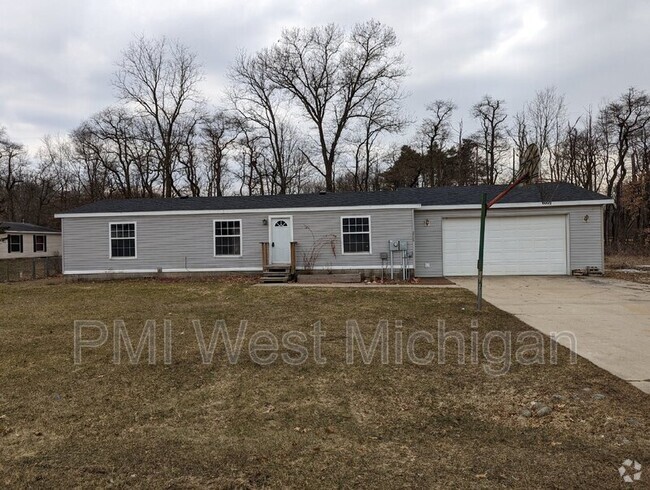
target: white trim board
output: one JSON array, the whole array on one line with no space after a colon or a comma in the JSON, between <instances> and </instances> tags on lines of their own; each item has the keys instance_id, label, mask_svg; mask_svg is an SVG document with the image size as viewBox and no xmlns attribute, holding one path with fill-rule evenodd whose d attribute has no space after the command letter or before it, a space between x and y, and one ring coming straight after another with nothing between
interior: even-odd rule
<instances>
[{"instance_id":1,"label":"white trim board","mask_svg":"<svg viewBox=\"0 0 650 490\"><path fill-rule=\"evenodd\" d=\"M244 209L237 209L187 210L155 211L123 212L80 213L61 213L55 214L54 218L81 218L104 217L156 216L181 215L200 215L223 214L246 214L257 213L268 214L270 211L276 214L280 214L297 212L336 211L359 210L407 209L416 209L422 206L418 204L394 204L392 205L347 206L298 207L286 208L266 208Z\"/></svg>"},{"instance_id":2,"label":"white trim board","mask_svg":"<svg viewBox=\"0 0 650 490\"><path fill-rule=\"evenodd\" d=\"M555 201L550 204L543 204L539 202L519 203L497 203L489 209L507 209L530 208L537 208L544 209L556 207L571 207L578 206L599 205L614 204L613 199L605 199L601 200L566 201ZM464 205L422 205L417 209L418 211L433 210L481 210L481 204L466 204Z\"/></svg>"}]
</instances>

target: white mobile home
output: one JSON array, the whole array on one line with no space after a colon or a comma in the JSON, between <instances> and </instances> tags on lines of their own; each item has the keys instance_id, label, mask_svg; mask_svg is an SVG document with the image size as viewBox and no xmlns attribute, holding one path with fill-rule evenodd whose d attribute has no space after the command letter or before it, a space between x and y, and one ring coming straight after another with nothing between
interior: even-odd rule
<instances>
[{"instance_id":1,"label":"white mobile home","mask_svg":"<svg viewBox=\"0 0 650 490\"><path fill-rule=\"evenodd\" d=\"M0 247L0 259L36 258L43 257L57 256L61 254L61 234L59 231L49 228L22 222L0 222L0 244L5 245Z\"/></svg>"}]
</instances>

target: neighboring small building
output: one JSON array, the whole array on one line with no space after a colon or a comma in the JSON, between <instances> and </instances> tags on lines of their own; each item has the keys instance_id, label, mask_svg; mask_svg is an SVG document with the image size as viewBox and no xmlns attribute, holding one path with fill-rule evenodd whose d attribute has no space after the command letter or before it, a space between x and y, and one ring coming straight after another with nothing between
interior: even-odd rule
<instances>
[{"instance_id":1,"label":"neighboring small building","mask_svg":"<svg viewBox=\"0 0 650 490\"><path fill-rule=\"evenodd\" d=\"M406 267L418 277L432 277L476 274L481 196L485 193L491 199L506 186L472 186L466 187L414 188L364 193L358 192L263 196L109 200L98 201L57 215L62 221L64 275L136 275L162 273L260 272L265 266L291 264L294 268L333 271L399 271ZM516 188L489 211L486 232L485 273L489 275L566 275L579 268L604 269L603 210L612 200L602 195L565 183L547 183Z\"/></svg>"},{"instance_id":2,"label":"neighboring small building","mask_svg":"<svg viewBox=\"0 0 650 490\"><path fill-rule=\"evenodd\" d=\"M18 222L0 222L0 259L9 259L43 257L57 256L61 254L62 239L61 238L61 232L53 229L28 223Z\"/></svg>"}]
</instances>

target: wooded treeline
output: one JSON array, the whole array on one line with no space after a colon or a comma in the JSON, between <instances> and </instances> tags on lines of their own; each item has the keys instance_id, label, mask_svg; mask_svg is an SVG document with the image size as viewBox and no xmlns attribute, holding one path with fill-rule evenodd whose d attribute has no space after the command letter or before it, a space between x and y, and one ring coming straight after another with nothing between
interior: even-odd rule
<instances>
[{"instance_id":1,"label":"wooded treeline","mask_svg":"<svg viewBox=\"0 0 650 490\"><path fill-rule=\"evenodd\" d=\"M641 89L629 88L616 98L577 117L568 118L564 97L554 88L541 89L520 111L512 112L505 101L485 94L467 114L475 131L466 134L455 102L443 99L432 100L422 121L411 121L404 113L402 84L409 74L393 30L377 21L367 21L346 30L334 24L306 29L286 29L277 42L255 53L240 53L228 71L229 83L220 107L213 106L200 91L204 73L196 56L187 46L164 39L135 39L123 53L112 81L116 94L116 103L89 117L65 136L45 136L39 149L30 155L22 144L11 139L11 128L0 128L0 220L25 221L56 226L53 213L102 198L252 195L394 189L398 187L508 183L516 172L519 156L530 142L541 149L543 180L568 182L611 196L616 204L607 211L608 245L614 248L650 248L650 96ZM415 127L415 136L406 138L406 130Z\"/></svg>"}]
</instances>

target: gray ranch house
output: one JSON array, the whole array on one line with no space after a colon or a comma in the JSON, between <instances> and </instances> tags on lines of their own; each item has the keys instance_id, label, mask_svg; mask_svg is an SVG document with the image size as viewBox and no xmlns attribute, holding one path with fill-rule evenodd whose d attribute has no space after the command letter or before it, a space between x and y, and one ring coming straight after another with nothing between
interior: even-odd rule
<instances>
[{"instance_id":1,"label":"gray ranch house","mask_svg":"<svg viewBox=\"0 0 650 490\"><path fill-rule=\"evenodd\" d=\"M62 221L64 274L72 276L127 276L132 275L245 272L258 273L273 267L290 267L294 270L351 271L377 274L391 271L401 276L404 270L417 277L431 277L475 275L478 249L480 203L483 192L491 199L506 186L471 186L467 187L413 188L391 191L263 196L109 200L98 201L57 215ZM604 270L603 210L612 200L604 196L566 183L545 183L516 188L489 211L486 232L485 273L489 275L569 275L575 270L589 268ZM541 194L552 197L552 203L542 204Z\"/></svg>"}]
</instances>

